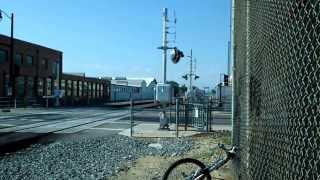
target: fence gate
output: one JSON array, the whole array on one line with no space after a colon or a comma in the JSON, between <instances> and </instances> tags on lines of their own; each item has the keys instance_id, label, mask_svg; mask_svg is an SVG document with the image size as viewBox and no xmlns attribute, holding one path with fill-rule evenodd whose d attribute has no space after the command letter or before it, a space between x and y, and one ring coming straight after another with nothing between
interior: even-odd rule
<instances>
[{"instance_id":1,"label":"fence gate","mask_svg":"<svg viewBox=\"0 0 320 180\"><path fill-rule=\"evenodd\" d=\"M188 103L182 103L180 104L179 105L179 125L185 126L185 130L189 129L188 128L188 127L195 128L199 130L201 130L210 131L212 115L211 117L211 109L210 105L206 104Z\"/></svg>"}]
</instances>

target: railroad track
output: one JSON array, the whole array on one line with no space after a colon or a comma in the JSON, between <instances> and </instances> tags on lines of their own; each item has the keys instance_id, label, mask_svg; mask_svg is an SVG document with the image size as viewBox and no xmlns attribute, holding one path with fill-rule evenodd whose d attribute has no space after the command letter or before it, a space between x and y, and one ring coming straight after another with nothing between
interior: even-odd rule
<instances>
[{"instance_id":1,"label":"railroad track","mask_svg":"<svg viewBox=\"0 0 320 180\"><path fill-rule=\"evenodd\" d=\"M66 132L70 133L77 132L83 130L89 125L96 126L105 123L114 121L125 117L129 115L129 112L122 112L124 113L119 112L109 112L102 116L100 115L90 116L89 114L86 118L82 118L78 122L76 117L71 118L67 121L60 121L50 122L42 124L38 124L36 123L31 125L27 127L17 128L15 130L4 132L6 128L0 129L4 133L0 134L0 154L2 154L18 150L27 146L46 136L51 135L57 133L62 133ZM46 127L53 127L58 124L62 125L62 126L43 132L41 132L41 128ZM88 120L97 117L98 118L94 120ZM66 124L66 123L74 122L70 125ZM112 114L117 114L113 116ZM63 123L65 124L63 127ZM37 131L38 128L38 133Z\"/></svg>"}]
</instances>

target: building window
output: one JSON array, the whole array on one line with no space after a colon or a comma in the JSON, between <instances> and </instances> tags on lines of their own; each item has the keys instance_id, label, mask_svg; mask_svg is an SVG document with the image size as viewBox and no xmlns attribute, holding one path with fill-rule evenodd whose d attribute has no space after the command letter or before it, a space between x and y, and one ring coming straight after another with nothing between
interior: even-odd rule
<instances>
[{"instance_id":1,"label":"building window","mask_svg":"<svg viewBox=\"0 0 320 180\"><path fill-rule=\"evenodd\" d=\"M44 86L43 79L41 78L39 78L38 83L38 91L37 89L38 93L38 96L42 96L41 97L44 95L43 92Z\"/></svg>"},{"instance_id":2,"label":"building window","mask_svg":"<svg viewBox=\"0 0 320 180\"><path fill-rule=\"evenodd\" d=\"M9 86L10 78L9 74L4 73L3 77L4 79L3 86L4 84L4 94L5 96L9 96Z\"/></svg>"},{"instance_id":3,"label":"building window","mask_svg":"<svg viewBox=\"0 0 320 180\"><path fill-rule=\"evenodd\" d=\"M8 54L6 50L4 50L0 49L0 63L3 63L7 61Z\"/></svg>"},{"instance_id":4,"label":"building window","mask_svg":"<svg viewBox=\"0 0 320 180\"><path fill-rule=\"evenodd\" d=\"M27 65L31 65L32 67L33 63L33 56L28 55L27 57L26 55L26 63Z\"/></svg>"},{"instance_id":5,"label":"building window","mask_svg":"<svg viewBox=\"0 0 320 180\"><path fill-rule=\"evenodd\" d=\"M15 64L19 65L23 64L22 56L23 55L19 53L15 55Z\"/></svg>"},{"instance_id":6,"label":"building window","mask_svg":"<svg viewBox=\"0 0 320 180\"><path fill-rule=\"evenodd\" d=\"M41 61L41 64L44 68L45 66L46 71L48 68L48 59L47 58L43 58Z\"/></svg>"},{"instance_id":7,"label":"building window","mask_svg":"<svg viewBox=\"0 0 320 180\"><path fill-rule=\"evenodd\" d=\"M52 80L49 78L47 78L47 83L46 94L47 96L51 96L52 94Z\"/></svg>"},{"instance_id":8,"label":"building window","mask_svg":"<svg viewBox=\"0 0 320 180\"><path fill-rule=\"evenodd\" d=\"M16 84L17 92L17 96L22 97L24 96L25 86L25 80L24 76L20 76L16 78Z\"/></svg>"},{"instance_id":9,"label":"building window","mask_svg":"<svg viewBox=\"0 0 320 180\"><path fill-rule=\"evenodd\" d=\"M52 74L55 74L56 76L57 72L57 62L52 62Z\"/></svg>"},{"instance_id":10,"label":"building window","mask_svg":"<svg viewBox=\"0 0 320 180\"><path fill-rule=\"evenodd\" d=\"M33 94L34 90L34 81L33 77L28 77L28 81L27 90L28 96L30 97L34 96L34 92Z\"/></svg>"}]
</instances>

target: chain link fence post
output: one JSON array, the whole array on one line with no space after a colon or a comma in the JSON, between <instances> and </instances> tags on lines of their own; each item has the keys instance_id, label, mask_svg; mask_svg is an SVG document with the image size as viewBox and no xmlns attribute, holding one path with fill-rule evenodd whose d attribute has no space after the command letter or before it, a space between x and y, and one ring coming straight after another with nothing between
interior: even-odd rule
<instances>
[{"instance_id":1,"label":"chain link fence post","mask_svg":"<svg viewBox=\"0 0 320 180\"><path fill-rule=\"evenodd\" d=\"M133 137L134 131L133 126L134 128L134 117L133 106L133 102L134 104L132 97L130 100L130 136Z\"/></svg>"},{"instance_id":2,"label":"chain link fence post","mask_svg":"<svg viewBox=\"0 0 320 180\"><path fill-rule=\"evenodd\" d=\"M176 98L176 113L175 111L176 115L176 137L180 136L179 135L178 133L179 129L178 131L179 125L178 127L179 117L179 100L180 99Z\"/></svg>"}]
</instances>

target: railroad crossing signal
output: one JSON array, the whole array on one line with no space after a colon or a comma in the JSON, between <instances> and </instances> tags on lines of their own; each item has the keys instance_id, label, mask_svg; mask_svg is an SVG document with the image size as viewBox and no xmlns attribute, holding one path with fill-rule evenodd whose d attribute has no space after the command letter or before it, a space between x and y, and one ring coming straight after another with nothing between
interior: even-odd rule
<instances>
[{"instance_id":1,"label":"railroad crossing signal","mask_svg":"<svg viewBox=\"0 0 320 180\"><path fill-rule=\"evenodd\" d=\"M184 56L183 52L181 51L176 47L174 47L172 52L171 55L171 59L174 64L177 64L181 58L185 57Z\"/></svg>"},{"instance_id":2,"label":"railroad crossing signal","mask_svg":"<svg viewBox=\"0 0 320 180\"><path fill-rule=\"evenodd\" d=\"M186 80L188 80L188 75L185 75L181 77L184 78Z\"/></svg>"},{"instance_id":3,"label":"railroad crossing signal","mask_svg":"<svg viewBox=\"0 0 320 180\"><path fill-rule=\"evenodd\" d=\"M229 82L229 76L225 74L224 75L224 85L227 86L228 86Z\"/></svg>"}]
</instances>

